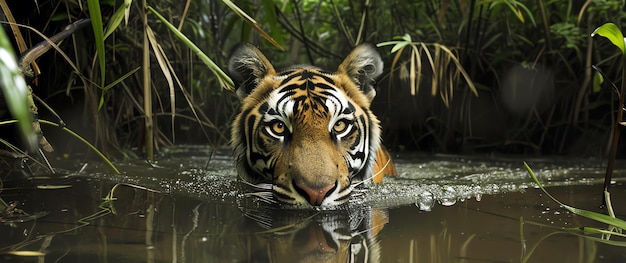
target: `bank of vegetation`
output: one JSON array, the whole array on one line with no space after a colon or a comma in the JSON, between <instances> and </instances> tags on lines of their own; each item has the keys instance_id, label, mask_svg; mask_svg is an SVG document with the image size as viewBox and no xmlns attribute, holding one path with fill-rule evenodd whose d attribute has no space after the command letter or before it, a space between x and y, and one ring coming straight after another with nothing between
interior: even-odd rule
<instances>
[{"instance_id":1,"label":"bank of vegetation","mask_svg":"<svg viewBox=\"0 0 626 263\"><path fill-rule=\"evenodd\" d=\"M606 22L612 22L622 29L625 24L624 1L526 1L504 0L394 1L298 0L214 1L22 1L18 2L1 0L3 28L18 58L32 47L65 30L66 26L90 19L85 26L73 32L29 64L33 71L26 79L38 108L37 117L74 131L108 157L120 159L136 153L151 158L161 147L174 144L203 144L218 147L228 144L230 123L239 103L219 69L224 68L231 47L244 40L260 47L276 65L306 63L331 69L359 42L376 43L385 60L385 74L378 82L378 95L373 106L383 125L385 145L394 150L459 153L563 154L578 156L603 156L607 154L615 126L618 97L609 82L621 83L622 60L609 41L589 37L593 30ZM94 152L65 130L43 124L43 134L56 154ZM2 123L3 148L10 152L28 152L12 123ZM12 99L4 93L2 120L14 120L5 103Z\"/></svg>"}]
</instances>

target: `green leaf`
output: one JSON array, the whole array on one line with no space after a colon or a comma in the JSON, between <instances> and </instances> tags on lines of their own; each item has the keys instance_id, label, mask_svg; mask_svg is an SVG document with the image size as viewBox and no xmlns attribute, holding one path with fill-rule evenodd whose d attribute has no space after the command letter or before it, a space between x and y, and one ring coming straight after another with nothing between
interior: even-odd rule
<instances>
[{"instance_id":1,"label":"green leaf","mask_svg":"<svg viewBox=\"0 0 626 263\"><path fill-rule=\"evenodd\" d=\"M411 43L409 42L401 42L399 43L398 43L392 48L391 53L394 53L401 49Z\"/></svg>"},{"instance_id":2,"label":"green leaf","mask_svg":"<svg viewBox=\"0 0 626 263\"><path fill-rule=\"evenodd\" d=\"M105 54L104 35L103 28L102 15L100 9L100 0L87 0L88 8L95 40L96 50L100 68L101 78L101 83L100 87L104 87L105 79L105 64L106 66Z\"/></svg>"},{"instance_id":3,"label":"green leaf","mask_svg":"<svg viewBox=\"0 0 626 263\"><path fill-rule=\"evenodd\" d=\"M613 44L621 50L622 55L626 56L625 40L621 31L615 24L611 23L607 23L595 29L591 35L593 38L596 34L606 38Z\"/></svg>"},{"instance_id":4,"label":"green leaf","mask_svg":"<svg viewBox=\"0 0 626 263\"><path fill-rule=\"evenodd\" d=\"M412 42L411 36L408 34L406 34L401 37L404 41L408 42Z\"/></svg>"},{"instance_id":5,"label":"green leaf","mask_svg":"<svg viewBox=\"0 0 626 263\"><path fill-rule=\"evenodd\" d=\"M391 53L394 53L406 46L412 43L411 36L408 34L406 34L402 36L397 36L393 38L399 40L382 42L377 44L377 47L380 47L390 45L394 45L394 47L392 47Z\"/></svg>"},{"instance_id":6,"label":"green leaf","mask_svg":"<svg viewBox=\"0 0 626 263\"><path fill-rule=\"evenodd\" d=\"M507 1L506 0L506 4L511 10L518 19L519 20L523 23L525 22L524 17L520 10L513 4Z\"/></svg>"},{"instance_id":7,"label":"green leaf","mask_svg":"<svg viewBox=\"0 0 626 263\"><path fill-rule=\"evenodd\" d=\"M522 16L521 21L524 22L523 20L523 16L521 13L521 10L522 10L525 12L534 27L536 24L533 15L533 14L523 3L516 1L515 2L517 8L518 6L519 10L518 12L520 13L519 16Z\"/></svg>"},{"instance_id":8,"label":"green leaf","mask_svg":"<svg viewBox=\"0 0 626 263\"><path fill-rule=\"evenodd\" d=\"M104 104L104 91L102 91L101 94L101 96L99 100L98 106L98 110L100 110Z\"/></svg>"},{"instance_id":9,"label":"green leaf","mask_svg":"<svg viewBox=\"0 0 626 263\"><path fill-rule=\"evenodd\" d=\"M626 221L603 214L581 209L575 208L560 202L546 191L532 170L526 162L524 162L524 165L533 180L544 193L555 202L564 208L577 215L585 217L593 220L611 225L622 229L626 229Z\"/></svg>"},{"instance_id":10,"label":"green leaf","mask_svg":"<svg viewBox=\"0 0 626 263\"><path fill-rule=\"evenodd\" d=\"M402 42L403 41L385 41L387 42L382 42L377 44L376 46L379 47L391 45L395 45Z\"/></svg>"},{"instance_id":11,"label":"green leaf","mask_svg":"<svg viewBox=\"0 0 626 263\"><path fill-rule=\"evenodd\" d=\"M597 71L595 71L593 78L593 93L597 93L601 91L601 87L604 81L603 77L601 73Z\"/></svg>"},{"instance_id":12,"label":"green leaf","mask_svg":"<svg viewBox=\"0 0 626 263\"><path fill-rule=\"evenodd\" d=\"M199 48L181 32L168 21L154 9L150 6L146 7L162 22L189 48L199 57L201 61L207 65L218 77L223 88L233 91L234 84L232 80L226 73L222 71L220 67L212 61L209 57L204 54L200 48Z\"/></svg>"},{"instance_id":13,"label":"green leaf","mask_svg":"<svg viewBox=\"0 0 626 263\"><path fill-rule=\"evenodd\" d=\"M382 42L377 44L377 47L381 47L390 45L394 45L392 48L391 53L395 53L396 52L407 45L411 43L410 42L400 41L388 41L386 42Z\"/></svg>"},{"instance_id":14,"label":"green leaf","mask_svg":"<svg viewBox=\"0 0 626 263\"><path fill-rule=\"evenodd\" d=\"M12 46L2 27L0 27L0 88L3 93L9 109L11 113L17 120L23 139L30 149L37 149L37 138L32 125L32 120L28 100L28 87L18 67Z\"/></svg>"},{"instance_id":15,"label":"green leaf","mask_svg":"<svg viewBox=\"0 0 626 263\"><path fill-rule=\"evenodd\" d=\"M132 0L124 0L123 4L119 7L113 15L112 15L107 24L107 29L104 34L104 39L105 39L117 29L122 20L125 18L125 19L127 23L128 17L128 16L131 4L132 4Z\"/></svg>"},{"instance_id":16,"label":"green leaf","mask_svg":"<svg viewBox=\"0 0 626 263\"><path fill-rule=\"evenodd\" d=\"M611 225L622 229L626 229L626 221L603 214L591 211L575 208L557 201L561 206L573 213L593 220Z\"/></svg>"},{"instance_id":17,"label":"green leaf","mask_svg":"<svg viewBox=\"0 0 626 263\"><path fill-rule=\"evenodd\" d=\"M109 90L111 88L130 76L140 69L140 67L136 67L136 68L130 71L122 76L111 83L106 85L103 89L105 91Z\"/></svg>"}]
</instances>

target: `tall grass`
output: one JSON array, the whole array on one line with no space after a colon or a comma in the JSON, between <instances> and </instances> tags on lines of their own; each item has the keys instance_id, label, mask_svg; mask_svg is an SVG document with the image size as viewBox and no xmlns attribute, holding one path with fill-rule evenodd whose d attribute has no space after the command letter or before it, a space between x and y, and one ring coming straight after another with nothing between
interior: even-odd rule
<instances>
[{"instance_id":1,"label":"tall grass","mask_svg":"<svg viewBox=\"0 0 626 263\"><path fill-rule=\"evenodd\" d=\"M17 119L19 128L21 132L21 136L28 150L33 151L37 148L37 136L33 128L32 123L31 112L29 108L28 96L30 96L30 89L27 85L19 69L17 61L11 43L1 26L0 29L0 87L12 115Z\"/></svg>"},{"instance_id":2,"label":"tall grass","mask_svg":"<svg viewBox=\"0 0 626 263\"><path fill-rule=\"evenodd\" d=\"M601 49L591 50L585 32L599 21L613 20L621 15L623 4L615 1L600 1L578 6L570 1L545 2L499 1L346 1L279 0L196 2L156 1L147 6L145 2L128 0L112 2L90 1L38 2L42 13L36 17L30 13L16 19L16 23L26 23L47 35L54 35L62 27L81 18L91 18L91 29L82 31L59 45L59 50L40 59L44 66L38 79L45 80L35 91L43 97L52 96L55 101L74 101L73 107L83 107L83 121L72 123L90 132L85 136L105 152L112 153L134 149L149 158L162 146L173 143L204 143L214 146L227 144L229 125L239 102L226 87L231 85L220 68L225 64L230 48L240 41L252 42L267 51L274 64L284 67L296 63L308 63L319 66L335 65L355 45L362 42L381 43L388 74L378 82L379 96L372 106L383 121L385 140L391 148L421 149L432 151L477 151L565 153L574 151L574 144L590 137L599 141L608 134L602 109L613 105L606 89L591 89L593 76L588 69L593 63L601 67L617 61ZM554 76L555 98L544 107L531 107L525 114L517 115L508 111L500 95L507 84L502 78L506 70L517 64L530 71L547 67ZM507 123L482 123L477 121L482 108L503 118ZM604 67L607 78L618 79L615 67ZM58 63L55 56L68 53L67 61ZM28 30L25 39L37 40L41 38ZM602 149L592 149L583 152L602 153Z\"/></svg>"}]
</instances>

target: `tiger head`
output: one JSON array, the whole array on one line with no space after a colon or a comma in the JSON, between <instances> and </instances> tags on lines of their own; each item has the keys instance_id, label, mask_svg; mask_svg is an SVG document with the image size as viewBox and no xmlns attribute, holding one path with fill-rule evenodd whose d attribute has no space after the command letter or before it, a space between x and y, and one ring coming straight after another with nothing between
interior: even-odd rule
<instances>
[{"instance_id":1,"label":"tiger head","mask_svg":"<svg viewBox=\"0 0 626 263\"><path fill-rule=\"evenodd\" d=\"M316 67L299 65L280 71L275 70L267 58L256 48L249 44L239 44L234 50L229 60L228 70L236 85L238 97L242 100L241 110L233 122L231 138L238 173L243 181L263 191L267 200L298 206L330 207L346 203L357 183L370 179L380 142L380 132L379 121L370 110L370 104L376 93L372 85L375 79L383 72L383 61L373 46L365 44L357 46L344 60L334 73Z\"/></svg>"}]
</instances>

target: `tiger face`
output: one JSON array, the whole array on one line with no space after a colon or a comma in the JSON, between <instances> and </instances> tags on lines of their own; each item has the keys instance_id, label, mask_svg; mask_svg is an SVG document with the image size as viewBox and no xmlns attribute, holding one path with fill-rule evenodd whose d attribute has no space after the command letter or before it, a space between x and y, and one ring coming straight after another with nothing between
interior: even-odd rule
<instances>
[{"instance_id":1,"label":"tiger face","mask_svg":"<svg viewBox=\"0 0 626 263\"><path fill-rule=\"evenodd\" d=\"M294 66L283 71L276 71L267 58L256 48L249 44L241 44L234 49L229 62L229 72L237 87L237 94L242 101L241 110L233 122L231 138L238 173L243 181L257 188L260 196L268 200L296 206L315 207L337 206L346 202L357 184L372 177L372 171L380 144L380 129L378 120L368 108L376 93L372 86L374 79L382 73L384 63L372 45L358 45L345 59L334 73L310 66Z\"/></svg>"}]
</instances>

